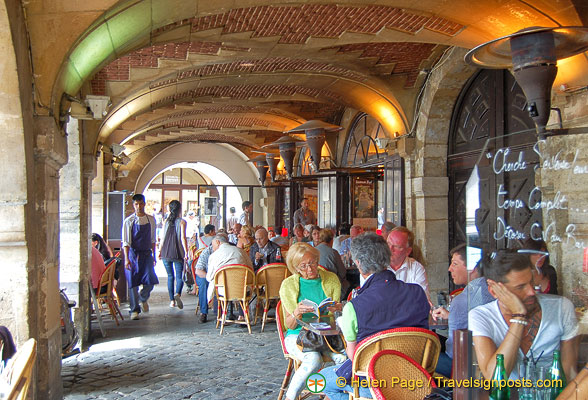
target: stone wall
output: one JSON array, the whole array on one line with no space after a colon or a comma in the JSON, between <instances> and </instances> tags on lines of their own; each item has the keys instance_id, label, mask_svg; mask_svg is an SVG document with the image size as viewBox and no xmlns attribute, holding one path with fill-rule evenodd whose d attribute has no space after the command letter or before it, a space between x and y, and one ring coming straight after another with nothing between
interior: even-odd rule
<instances>
[{"instance_id":1,"label":"stone wall","mask_svg":"<svg viewBox=\"0 0 588 400\"><path fill-rule=\"evenodd\" d=\"M3 222L0 231L0 254L8 271L0 284L0 310L3 317L1 322L10 328L18 345L32 337L37 340L37 357L30 397L40 399L58 399L62 398L61 369L61 334L59 320L58 247L59 218L58 213L58 172L67 159L67 150L63 133L58 127L54 118L35 116L33 110L33 90L28 38L21 2L13 0L0 3L0 44L3 50L2 86L0 100L0 128L4 140L0 153L0 163L3 167L0 176L0 215Z\"/></svg>"}]
</instances>

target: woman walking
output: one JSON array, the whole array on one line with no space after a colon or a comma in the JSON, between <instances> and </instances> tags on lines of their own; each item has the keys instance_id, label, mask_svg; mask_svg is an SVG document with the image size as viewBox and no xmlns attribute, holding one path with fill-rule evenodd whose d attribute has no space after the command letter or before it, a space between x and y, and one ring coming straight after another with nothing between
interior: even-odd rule
<instances>
[{"instance_id":1,"label":"woman walking","mask_svg":"<svg viewBox=\"0 0 588 400\"><path fill-rule=\"evenodd\" d=\"M170 301L170 307L174 307L183 308L183 303L181 299L183 284L182 275L184 263L188 256L188 248L186 238L186 221L181 218L181 204L178 200L173 200L168 204L169 214L164 223L163 230L163 237L161 243L160 257L165 267L168 278L167 282ZM174 267L175 269L175 296L174 293Z\"/></svg>"}]
</instances>

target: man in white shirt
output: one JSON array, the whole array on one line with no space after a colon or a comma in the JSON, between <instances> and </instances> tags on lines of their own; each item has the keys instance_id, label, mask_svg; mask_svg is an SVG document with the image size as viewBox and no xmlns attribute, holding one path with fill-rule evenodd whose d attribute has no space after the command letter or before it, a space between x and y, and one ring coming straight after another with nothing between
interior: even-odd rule
<instances>
[{"instance_id":1,"label":"man in white shirt","mask_svg":"<svg viewBox=\"0 0 588 400\"><path fill-rule=\"evenodd\" d=\"M426 294L428 299L431 304L427 276L424 268L420 263L409 256L412 251L414 237L411 231L404 227L396 227L390 233L387 239L387 243L390 248L392 255L390 261L389 269L395 273L397 279L407 283L415 283L422 287Z\"/></svg>"},{"instance_id":2,"label":"man in white shirt","mask_svg":"<svg viewBox=\"0 0 588 400\"><path fill-rule=\"evenodd\" d=\"M253 269L252 262L248 254L243 250L229 243L226 235L217 234L213 239L212 244L213 251L208 260L208 267L206 275L206 278L209 283L208 290L208 302L212 299L214 292L214 275L218 269L225 265L232 264L243 264Z\"/></svg>"},{"instance_id":3,"label":"man in white shirt","mask_svg":"<svg viewBox=\"0 0 588 400\"><path fill-rule=\"evenodd\" d=\"M553 351L560 350L563 369L568 382L575 377L578 354L578 343L576 337L578 333L578 325L573 304L568 299L553 295L536 294L533 284L532 265L528 256L513 251L501 250L484 270L490 294L497 300L475 308L469 312L469 328L472 332L474 345L479 366L486 379L491 379L495 366L497 354L503 354L507 374L513 380L519 378L519 368L524 358L539 357L538 366L548 368L552 361Z\"/></svg>"}]
</instances>

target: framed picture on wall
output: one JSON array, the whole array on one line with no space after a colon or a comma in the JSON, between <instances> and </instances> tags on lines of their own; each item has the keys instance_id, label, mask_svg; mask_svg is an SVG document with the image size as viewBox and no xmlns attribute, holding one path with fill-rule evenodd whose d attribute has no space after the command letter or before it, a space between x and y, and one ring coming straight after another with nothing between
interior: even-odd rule
<instances>
[{"instance_id":1,"label":"framed picture on wall","mask_svg":"<svg viewBox=\"0 0 588 400\"><path fill-rule=\"evenodd\" d=\"M374 181L375 180L357 177L354 179L353 192L353 218L371 218L375 217L375 198Z\"/></svg>"},{"instance_id":2,"label":"framed picture on wall","mask_svg":"<svg viewBox=\"0 0 588 400\"><path fill-rule=\"evenodd\" d=\"M218 213L218 198L214 197L205 197L204 206L204 215L216 216Z\"/></svg>"}]
</instances>

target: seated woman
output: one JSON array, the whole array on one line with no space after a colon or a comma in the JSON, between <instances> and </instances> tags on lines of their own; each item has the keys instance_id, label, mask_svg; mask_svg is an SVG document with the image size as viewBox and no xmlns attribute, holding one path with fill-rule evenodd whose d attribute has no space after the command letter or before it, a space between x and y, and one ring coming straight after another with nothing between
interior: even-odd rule
<instances>
[{"instance_id":1,"label":"seated woman","mask_svg":"<svg viewBox=\"0 0 588 400\"><path fill-rule=\"evenodd\" d=\"M313 247L317 247L321 242L319 237L321 229L320 227L316 225L312 225L310 232L310 236L311 240L309 242Z\"/></svg>"},{"instance_id":2,"label":"seated woman","mask_svg":"<svg viewBox=\"0 0 588 400\"><path fill-rule=\"evenodd\" d=\"M301 329L296 320L301 318L303 314L313 311L312 307L305 306L300 302L305 299L311 300L318 304L327 297L331 297L337 303L340 299L341 286L338 278L335 274L319 268L319 251L306 243L295 243L289 250L287 258L287 267L294 274L284 280L280 288L280 297L285 317L285 324L288 328L285 339L285 346L289 353L303 362L293 376L286 394L286 399L295 400L305 386L308 375L318 371L322 364L322 355L318 352L303 352L296 346L296 339ZM337 363L342 363L345 359L344 354L330 353L331 358Z\"/></svg>"},{"instance_id":3,"label":"seated woman","mask_svg":"<svg viewBox=\"0 0 588 400\"><path fill-rule=\"evenodd\" d=\"M304 228L302 224L298 223L294 226L294 235L290 240L290 245L291 247L294 243L303 242L304 240Z\"/></svg>"},{"instance_id":4,"label":"seated woman","mask_svg":"<svg viewBox=\"0 0 588 400\"><path fill-rule=\"evenodd\" d=\"M248 254L250 249L255 242L253 229L249 226L245 225L241 227L241 230L238 237L237 247L242 248Z\"/></svg>"},{"instance_id":5,"label":"seated woman","mask_svg":"<svg viewBox=\"0 0 588 400\"><path fill-rule=\"evenodd\" d=\"M100 235L94 232L91 237L92 245L94 247L101 253L104 262L106 263L111 260L114 256L114 254L108 245Z\"/></svg>"},{"instance_id":6,"label":"seated woman","mask_svg":"<svg viewBox=\"0 0 588 400\"><path fill-rule=\"evenodd\" d=\"M549 257L546 244L543 240L534 240L530 238L525 241L523 249L535 251L535 253L530 253L529 257L533 266L533 280L535 287L540 287L540 292L546 294L558 294L557 283L557 274L554 267L550 265Z\"/></svg>"}]
</instances>

